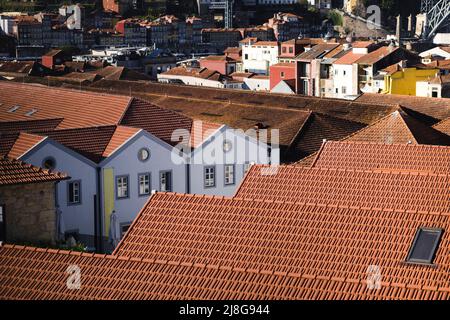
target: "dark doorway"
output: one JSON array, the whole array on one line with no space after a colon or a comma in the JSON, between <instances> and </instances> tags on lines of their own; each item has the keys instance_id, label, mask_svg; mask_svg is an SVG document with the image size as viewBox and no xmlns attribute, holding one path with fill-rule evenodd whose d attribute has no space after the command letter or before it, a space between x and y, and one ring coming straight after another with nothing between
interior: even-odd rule
<instances>
[{"instance_id":1,"label":"dark doorway","mask_svg":"<svg viewBox=\"0 0 450 320\"><path fill-rule=\"evenodd\" d=\"M6 239L6 232L5 215L5 207L4 205L0 205L0 241L5 241Z\"/></svg>"}]
</instances>

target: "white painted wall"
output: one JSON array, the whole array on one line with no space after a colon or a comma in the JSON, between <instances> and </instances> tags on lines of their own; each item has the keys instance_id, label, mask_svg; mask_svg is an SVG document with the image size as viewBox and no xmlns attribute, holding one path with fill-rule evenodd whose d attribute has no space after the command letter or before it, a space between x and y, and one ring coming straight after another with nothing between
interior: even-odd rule
<instances>
[{"instance_id":1,"label":"white painted wall","mask_svg":"<svg viewBox=\"0 0 450 320\"><path fill-rule=\"evenodd\" d=\"M242 47L242 52L243 70L246 72L250 72L259 74L268 75L270 66L278 63L279 47L277 46L261 46L256 44L250 45L245 43Z\"/></svg>"},{"instance_id":2,"label":"white painted wall","mask_svg":"<svg viewBox=\"0 0 450 320\"><path fill-rule=\"evenodd\" d=\"M436 47L429 50L424 51L419 54L422 58L430 56L440 56L445 58L446 59L450 59L450 53L441 49L440 47Z\"/></svg>"},{"instance_id":3,"label":"white painted wall","mask_svg":"<svg viewBox=\"0 0 450 320\"><path fill-rule=\"evenodd\" d=\"M159 82L165 83L169 83L171 79L172 80L176 80L180 81L184 84L187 85L200 86L218 88L224 88L225 84L218 81L216 81L189 76L173 75L162 74L158 74L157 77Z\"/></svg>"},{"instance_id":4,"label":"white painted wall","mask_svg":"<svg viewBox=\"0 0 450 320\"><path fill-rule=\"evenodd\" d=\"M348 98L348 96L354 95L358 94L358 83L357 64L350 65L346 64L333 64L334 74L333 73L334 85L334 97L343 99ZM343 88L345 88L345 93L343 89Z\"/></svg>"},{"instance_id":5,"label":"white painted wall","mask_svg":"<svg viewBox=\"0 0 450 320\"><path fill-rule=\"evenodd\" d=\"M244 176L245 163L269 164L269 158L267 152L267 145L262 143L258 144L254 139L237 132L230 128L224 126L206 141L202 147L195 150L191 158L194 162L190 166L190 175L191 179L190 188L190 192L196 194L203 194L233 196L236 190ZM205 183L204 179L205 173L205 168L211 166L215 168L215 183L214 187L205 187ZM234 183L229 185L225 184L225 175L224 173L226 164L234 164ZM227 153L223 149L223 145L224 141L231 141L231 148Z\"/></svg>"},{"instance_id":6,"label":"white painted wall","mask_svg":"<svg viewBox=\"0 0 450 320\"><path fill-rule=\"evenodd\" d=\"M72 151L47 138L46 140L39 145L34 149L20 158L22 160L33 165L42 167L43 160L50 156L56 160L56 171L67 173L72 179L60 182L57 187L57 201L63 214L63 217L66 230L77 230L80 235L94 235L94 195L97 194L96 173L95 164ZM67 199L67 186L69 182L74 180L81 180L81 203L73 205L68 204Z\"/></svg>"},{"instance_id":7,"label":"white painted wall","mask_svg":"<svg viewBox=\"0 0 450 320\"><path fill-rule=\"evenodd\" d=\"M249 78L244 78L244 82L248 89L248 90L257 91L270 91L270 79L268 78L256 78L253 77Z\"/></svg>"},{"instance_id":8,"label":"white painted wall","mask_svg":"<svg viewBox=\"0 0 450 320\"><path fill-rule=\"evenodd\" d=\"M144 196L140 196L138 191L138 174L143 173L150 173L151 178L150 182L151 186L150 190L155 190L160 191L160 187L159 172L168 170L172 172L172 184L174 192L186 193L187 182L186 179L186 166L176 164L172 162L172 147L166 144L154 136L142 130L135 138L118 150L107 159L100 163L101 169L112 168L114 173L114 181L119 176L125 175L128 176L129 186L129 194L128 198L118 199L115 194L115 210L120 223L132 222L148 199L149 195ZM150 158L144 162L140 161L138 157L138 151L143 148L147 148L150 152Z\"/></svg>"}]
</instances>

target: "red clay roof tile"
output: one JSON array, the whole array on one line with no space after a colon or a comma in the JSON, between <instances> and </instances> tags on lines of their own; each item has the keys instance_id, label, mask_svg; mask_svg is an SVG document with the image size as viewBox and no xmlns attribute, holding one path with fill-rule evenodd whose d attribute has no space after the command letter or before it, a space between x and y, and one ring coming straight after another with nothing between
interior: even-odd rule
<instances>
[{"instance_id":1,"label":"red clay roof tile","mask_svg":"<svg viewBox=\"0 0 450 320\"><path fill-rule=\"evenodd\" d=\"M450 147L425 145L401 144L386 144L366 142L357 142L346 140L348 141L326 141L319 152L315 155L310 164L315 167L368 170L378 170L376 169L428 172L439 174L450 174Z\"/></svg>"},{"instance_id":2,"label":"red clay roof tile","mask_svg":"<svg viewBox=\"0 0 450 320\"><path fill-rule=\"evenodd\" d=\"M53 172L36 167L17 160L5 157L0 157L0 186L32 183L41 182L57 181L62 180L70 178L64 174L56 172Z\"/></svg>"},{"instance_id":3,"label":"red clay roof tile","mask_svg":"<svg viewBox=\"0 0 450 320\"><path fill-rule=\"evenodd\" d=\"M275 168L274 174L270 175L265 174L267 167L255 165L250 169L236 193L236 197L251 199L260 199L286 201L296 201L321 204L379 208L439 212L450 212L449 189L450 181L448 176L428 173L422 174L395 169L370 171L322 168L307 168L300 166L280 166Z\"/></svg>"},{"instance_id":4,"label":"red clay roof tile","mask_svg":"<svg viewBox=\"0 0 450 320\"><path fill-rule=\"evenodd\" d=\"M162 299L335 299L397 299L401 298L420 299L448 299L450 296L448 288L439 286L435 292L433 286L425 286L421 289L409 285L401 293L388 283L383 281L381 290L370 290L363 281L352 279L336 279L324 280L306 275L291 273L286 275L239 272L228 269L202 268L184 264L178 265L159 264L150 261L136 262L116 260L108 260L112 256L100 257L80 256L70 252L63 261L59 256L66 253L39 252L35 250L18 246L3 245L0 249L0 283L5 284L0 287L0 299ZM83 270L83 279L89 280L82 283L80 290L69 290L66 285L67 277L67 267L70 263L77 265ZM31 258L34 264L27 268L27 272L23 272L23 267ZM36 286L36 277L46 282L46 286ZM101 273L102 277L97 276Z\"/></svg>"}]
</instances>

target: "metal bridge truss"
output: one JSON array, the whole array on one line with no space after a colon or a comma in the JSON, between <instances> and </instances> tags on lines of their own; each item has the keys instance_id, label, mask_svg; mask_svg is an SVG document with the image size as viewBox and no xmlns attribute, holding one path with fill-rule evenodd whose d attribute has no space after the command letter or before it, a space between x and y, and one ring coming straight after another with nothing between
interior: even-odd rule
<instances>
[{"instance_id":1,"label":"metal bridge truss","mask_svg":"<svg viewBox=\"0 0 450 320\"><path fill-rule=\"evenodd\" d=\"M425 38L431 38L444 23L448 22L450 15L450 0L422 0L422 12L426 13L427 17L426 19L425 34L424 33Z\"/></svg>"}]
</instances>

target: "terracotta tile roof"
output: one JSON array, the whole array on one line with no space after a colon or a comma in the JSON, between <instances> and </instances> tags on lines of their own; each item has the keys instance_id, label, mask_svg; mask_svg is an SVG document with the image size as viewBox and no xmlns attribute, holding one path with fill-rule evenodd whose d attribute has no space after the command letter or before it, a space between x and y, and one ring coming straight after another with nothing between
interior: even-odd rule
<instances>
[{"instance_id":1,"label":"terracotta tile roof","mask_svg":"<svg viewBox=\"0 0 450 320\"><path fill-rule=\"evenodd\" d=\"M448 201L450 194L450 180L448 175L412 172L406 172L398 169L369 171L331 168L307 168L300 166L280 166L274 175L264 175L261 166L252 166L236 193L236 198L255 199L263 199L273 201L297 201L335 206L342 206L376 208L394 210L405 210L439 212L450 212L450 201Z\"/></svg>"},{"instance_id":2,"label":"terracotta tile roof","mask_svg":"<svg viewBox=\"0 0 450 320\"><path fill-rule=\"evenodd\" d=\"M67 129L41 132L39 134L41 138L47 137L77 152L95 162L99 162L105 158L109 157L117 148L130 139L142 129L123 126L102 126L100 127L91 127L71 129Z\"/></svg>"},{"instance_id":3,"label":"terracotta tile roof","mask_svg":"<svg viewBox=\"0 0 450 320\"><path fill-rule=\"evenodd\" d=\"M124 67L105 66L105 67L94 71L90 71L87 73L107 79L112 80L150 80L150 78L146 75Z\"/></svg>"},{"instance_id":4,"label":"terracotta tile roof","mask_svg":"<svg viewBox=\"0 0 450 320\"><path fill-rule=\"evenodd\" d=\"M153 101L156 105L176 111L186 115L186 116L208 122L219 123L225 124L232 128L238 128L243 130L254 129L255 125L259 123L268 129L279 129L280 144L286 146L290 145L303 125L310 115L310 111L290 109L273 108L262 105L260 106L229 104L226 98L227 95L222 92L224 99L217 100L212 103L208 100L202 101L194 100L190 101L187 97L179 98L164 98ZM123 123L132 126L137 126L127 123Z\"/></svg>"},{"instance_id":5,"label":"terracotta tile roof","mask_svg":"<svg viewBox=\"0 0 450 320\"><path fill-rule=\"evenodd\" d=\"M279 46L279 43L276 41L258 41L254 43L253 42L252 46L270 46L275 47Z\"/></svg>"},{"instance_id":6,"label":"terracotta tile roof","mask_svg":"<svg viewBox=\"0 0 450 320\"><path fill-rule=\"evenodd\" d=\"M92 299L134 300L149 299L199 299L204 300L217 299L226 300L309 299L313 300L322 299L440 299L445 300L449 298L449 290L444 286L439 287L382 282L380 290L370 290L364 279L325 277L306 274L265 272L264 270L247 270L211 265L194 264L157 260L143 260L134 258L59 251L48 249L3 245L0 249L0 283L6 284L0 288L0 299ZM83 271L83 279L89 279L89 283L83 282L80 290L68 290L66 283L68 264L78 265ZM36 278L44 279L46 286L36 286ZM27 266L27 272L23 272L23 266ZM28 261L34 261L31 266Z\"/></svg>"},{"instance_id":7,"label":"terracotta tile roof","mask_svg":"<svg viewBox=\"0 0 450 320\"><path fill-rule=\"evenodd\" d=\"M295 140L292 143L289 150L291 155L289 158L290 161L296 161L317 151L321 146L323 139L327 139L338 140L348 136L352 133L356 132L365 126L364 124L339 118L334 117L324 114L314 112L311 115L305 125L301 129Z\"/></svg>"},{"instance_id":8,"label":"terracotta tile roof","mask_svg":"<svg viewBox=\"0 0 450 320\"><path fill-rule=\"evenodd\" d=\"M40 132L39 134L44 137L46 136L55 141L79 153L89 159L95 162L99 162L105 158L103 154L110 141L117 127L113 125L111 126L91 127L59 130Z\"/></svg>"},{"instance_id":9,"label":"terracotta tile roof","mask_svg":"<svg viewBox=\"0 0 450 320\"><path fill-rule=\"evenodd\" d=\"M1 133L0 131L0 156L7 156L13 146L19 135L19 133Z\"/></svg>"},{"instance_id":10,"label":"terracotta tile roof","mask_svg":"<svg viewBox=\"0 0 450 320\"><path fill-rule=\"evenodd\" d=\"M317 155L309 163L315 167L348 169L361 170L386 170L390 169L395 170L423 172L450 174L450 147L439 146L404 144L387 144L364 142L342 141L326 141L321 148Z\"/></svg>"},{"instance_id":11,"label":"terracotta tile roof","mask_svg":"<svg viewBox=\"0 0 450 320\"><path fill-rule=\"evenodd\" d=\"M333 64L346 65L350 65L354 63L359 59L365 55L363 54L356 54L351 51L350 51L340 58L336 60Z\"/></svg>"},{"instance_id":12,"label":"terracotta tile roof","mask_svg":"<svg viewBox=\"0 0 450 320\"><path fill-rule=\"evenodd\" d=\"M102 156L104 157L108 157L118 148L130 139L140 131L141 129L123 126L116 126L115 130L104 151L103 152Z\"/></svg>"},{"instance_id":13,"label":"terracotta tile roof","mask_svg":"<svg viewBox=\"0 0 450 320\"><path fill-rule=\"evenodd\" d=\"M398 47L384 46L364 55L359 59L355 63L362 64L366 64L371 65L369 64L374 64L387 56L391 54L399 49Z\"/></svg>"},{"instance_id":14,"label":"terracotta tile roof","mask_svg":"<svg viewBox=\"0 0 450 320\"><path fill-rule=\"evenodd\" d=\"M356 48L367 48L375 44L373 41L356 41L350 44L353 46L351 47Z\"/></svg>"},{"instance_id":15,"label":"terracotta tile roof","mask_svg":"<svg viewBox=\"0 0 450 320\"><path fill-rule=\"evenodd\" d=\"M347 140L383 143L392 144L404 144L408 143L417 144L444 145L450 145L450 137L430 127L409 115L401 109L356 132L344 139Z\"/></svg>"},{"instance_id":16,"label":"terracotta tile roof","mask_svg":"<svg viewBox=\"0 0 450 320\"><path fill-rule=\"evenodd\" d=\"M450 136L450 117L448 117L448 118L441 121L435 125L434 124L433 128Z\"/></svg>"},{"instance_id":17,"label":"terracotta tile roof","mask_svg":"<svg viewBox=\"0 0 450 320\"><path fill-rule=\"evenodd\" d=\"M56 128L61 129L74 128L112 124L118 124L131 101L130 97L111 95L106 95L95 93L45 87L38 85L27 85L14 83L0 82L0 121L5 122L13 121L36 120L62 118L63 119ZM14 112L7 112L14 106L21 106ZM29 116L25 114L34 109L37 110L33 115Z\"/></svg>"},{"instance_id":18,"label":"terracotta tile roof","mask_svg":"<svg viewBox=\"0 0 450 320\"><path fill-rule=\"evenodd\" d=\"M184 129L190 132L192 124L192 119L177 112L170 110L164 109L152 103L139 99L133 98L131 103L120 124L131 127L139 128L143 129L170 144L177 144L178 142L171 141L173 131L177 129Z\"/></svg>"},{"instance_id":19,"label":"terracotta tile roof","mask_svg":"<svg viewBox=\"0 0 450 320\"><path fill-rule=\"evenodd\" d=\"M318 44L314 46L309 50L302 53L297 56L296 59L303 60L309 60L321 58L331 51L339 47L339 43L327 43L325 44Z\"/></svg>"},{"instance_id":20,"label":"terracotta tile roof","mask_svg":"<svg viewBox=\"0 0 450 320\"><path fill-rule=\"evenodd\" d=\"M36 145L45 139L46 138L41 136L22 132L21 132L11 148L11 149L8 154L9 157L18 159L20 157L29 150Z\"/></svg>"},{"instance_id":21,"label":"terracotta tile roof","mask_svg":"<svg viewBox=\"0 0 450 320\"><path fill-rule=\"evenodd\" d=\"M224 125L220 124L203 121L201 123L201 128L199 127L197 128L194 124L192 127L190 138L190 145L194 148L196 148L200 146L203 142L207 138L214 132L218 130L218 129Z\"/></svg>"},{"instance_id":22,"label":"terracotta tile roof","mask_svg":"<svg viewBox=\"0 0 450 320\"><path fill-rule=\"evenodd\" d=\"M434 118L436 123L437 122L450 116L450 99L444 98L433 98L399 95L386 95L365 93L356 99L356 102L368 103L374 105L378 104L389 105L400 105L419 113L427 115Z\"/></svg>"},{"instance_id":23,"label":"terracotta tile roof","mask_svg":"<svg viewBox=\"0 0 450 320\"><path fill-rule=\"evenodd\" d=\"M24 162L6 157L0 157L0 186L9 185L24 184L40 182L58 181L70 178L64 174L47 170L42 169L25 163Z\"/></svg>"},{"instance_id":24,"label":"terracotta tile roof","mask_svg":"<svg viewBox=\"0 0 450 320\"><path fill-rule=\"evenodd\" d=\"M13 132L19 132L23 131L28 132L50 130L56 129L63 119L59 118L57 119L48 119L38 120L16 121L0 122L0 132L6 132L4 133Z\"/></svg>"},{"instance_id":25,"label":"terracotta tile roof","mask_svg":"<svg viewBox=\"0 0 450 320\"><path fill-rule=\"evenodd\" d=\"M448 263L447 254L450 235L445 231L436 256L434 267L404 264L417 228L425 226L449 229L449 213L436 214L401 210L386 210L344 206L326 206L302 203L302 198L290 198L298 202L272 202L259 199L255 201L204 196L165 194L156 194L143 209L114 253L115 255L169 261L182 261L186 263L221 266L236 268L250 272L281 275L298 274L308 275L311 281L338 279L359 283L367 278L367 268L371 265L379 265L382 275L383 290L374 290L381 298L388 286L397 287L390 293L394 296L407 298L399 288L417 286L420 291L428 287L448 288L450 283L447 273ZM301 296L308 294L313 297L316 291L310 287L304 288L295 286ZM341 297L352 296L352 287L339 287ZM195 286L201 290L204 283L200 280ZM278 293L288 289L282 283Z\"/></svg>"}]
</instances>

